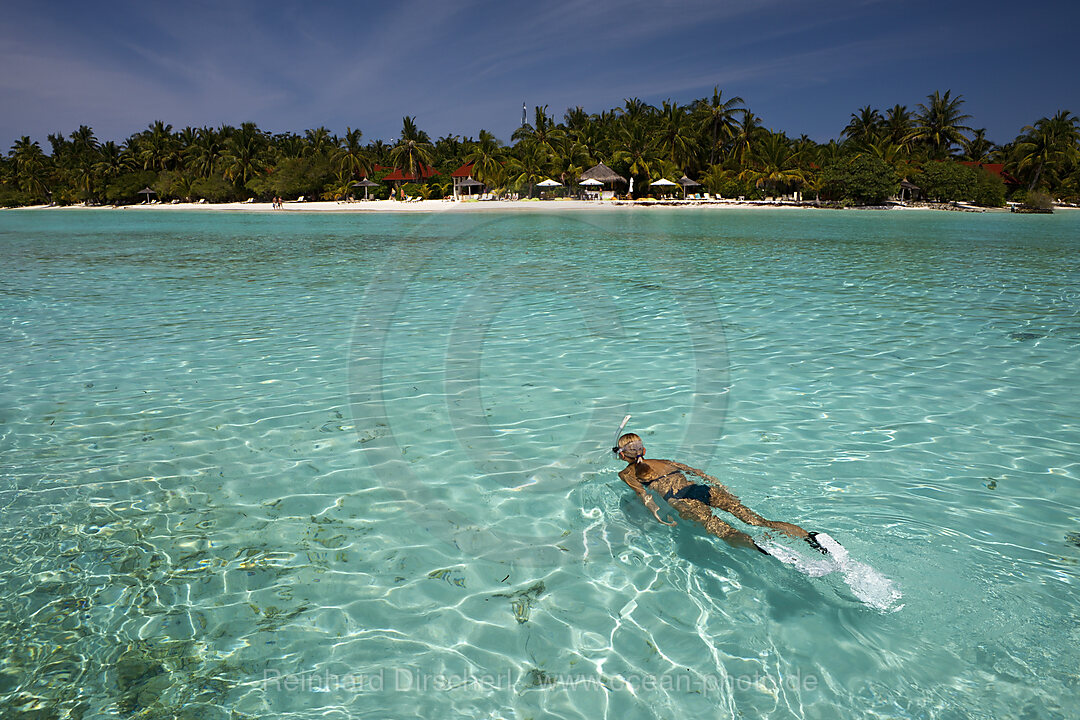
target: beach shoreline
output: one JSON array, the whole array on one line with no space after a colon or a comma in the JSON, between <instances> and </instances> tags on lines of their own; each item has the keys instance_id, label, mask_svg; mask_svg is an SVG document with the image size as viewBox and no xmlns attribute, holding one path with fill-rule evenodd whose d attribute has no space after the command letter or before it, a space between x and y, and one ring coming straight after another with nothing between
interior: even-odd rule
<instances>
[{"instance_id":1,"label":"beach shoreline","mask_svg":"<svg viewBox=\"0 0 1080 720\"><path fill-rule=\"evenodd\" d=\"M925 210L959 212L1009 212L1009 208L983 208L965 205L940 204L898 205L840 208L805 203L726 200L712 201L690 200L613 200L595 201L573 200L523 200L451 201L441 199L437 200L404 201L382 200L346 202L336 201L288 202L276 209L271 202L199 203L144 203L128 205L74 205L66 206L40 205L17 208L2 208L3 210L112 211L122 210L184 212L188 211L262 213L331 213L335 214L400 213L457 213L519 211L570 211L680 209L721 210L888 210ZM1075 208L1054 208L1064 210Z\"/></svg>"}]
</instances>

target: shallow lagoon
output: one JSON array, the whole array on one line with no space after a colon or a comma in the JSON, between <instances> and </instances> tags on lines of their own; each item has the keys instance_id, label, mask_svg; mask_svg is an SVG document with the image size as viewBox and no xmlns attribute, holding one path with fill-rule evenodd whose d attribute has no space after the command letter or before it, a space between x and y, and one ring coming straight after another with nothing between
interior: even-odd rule
<instances>
[{"instance_id":1,"label":"shallow lagoon","mask_svg":"<svg viewBox=\"0 0 1080 720\"><path fill-rule=\"evenodd\" d=\"M6 329L0 339L0 701L5 717L285 717L714 717L1065 718L1080 701L1079 539L1080 213L1028 217L919 212L678 211L402 216L324 216L31 211L0 213L0 297ZM674 530L655 523L620 482L606 448L627 412L653 455L680 459L716 475L763 515L826 531L897 584L904 597L884 611L861 603L837 574L811 579L767 557L726 548L682 521Z\"/></svg>"}]
</instances>

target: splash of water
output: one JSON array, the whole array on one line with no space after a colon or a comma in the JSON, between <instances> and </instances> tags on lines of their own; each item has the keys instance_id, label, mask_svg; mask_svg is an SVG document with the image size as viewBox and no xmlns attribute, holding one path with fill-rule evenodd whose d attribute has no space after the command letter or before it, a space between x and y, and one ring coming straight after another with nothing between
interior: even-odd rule
<instances>
[{"instance_id":1,"label":"splash of water","mask_svg":"<svg viewBox=\"0 0 1080 720\"><path fill-rule=\"evenodd\" d=\"M893 582L868 564L852 559L847 549L826 533L818 533L817 541L829 551L828 555L804 555L788 547L771 540L760 541L761 546L780 561L793 566L799 571L810 577L821 577L838 571L854 595L864 603L881 611L894 611L901 608L897 604L903 595Z\"/></svg>"}]
</instances>

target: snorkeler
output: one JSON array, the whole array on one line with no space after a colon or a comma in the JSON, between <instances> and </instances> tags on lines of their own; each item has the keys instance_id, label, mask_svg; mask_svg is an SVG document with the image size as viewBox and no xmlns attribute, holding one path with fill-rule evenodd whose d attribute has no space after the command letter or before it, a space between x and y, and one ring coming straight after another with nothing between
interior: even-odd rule
<instances>
[{"instance_id":1,"label":"snorkeler","mask_svg":"<svg viewBox=\"0 0 1080 720\"><path fill-rule=\"evenodd\" d=\"M640 437L632 432L618 436L613 452L629 465L618 474L621 479L630 486L659 522L673 527L676 523L672 520L665 521L660 517L659 508L649 491L657 491L684 519L698 522L710 533L735 546L751 547L765 554L770 554L754 542L750 536L737 530L713 514L713 508L724 510L746 524L776 530L794 538L804 540L821 553L829 552L818 543L815 532L808 532L795 524L765 519L741 503L739 499L714 478L694 468L674 461L658 459L645 460L645 448ZM690 473L704 479L706 483L697 483L689 480L684 473Z\"/></svg>"}]
</instances>

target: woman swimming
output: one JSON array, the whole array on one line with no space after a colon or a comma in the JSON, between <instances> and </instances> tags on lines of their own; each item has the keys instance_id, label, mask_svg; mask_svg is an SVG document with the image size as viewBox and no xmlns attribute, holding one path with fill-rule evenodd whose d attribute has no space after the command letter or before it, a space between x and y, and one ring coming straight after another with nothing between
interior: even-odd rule
<instances>
[{"instance_id":1,"label":"woman swimming","mask_svg":"<svg viewBox=\"0 0 1080 720\"><path fill-rule=\"evenodd\" d=\"M646 460L644 443L637 434L629 433L620 436L612 450L617 456L629 464L619 474L620 479L630 486L658 521L674 527L675 522L661 519L658 506L649 491L657 491L684 519L698 522L710 533L735 546L752 547L768 555L750 536L737 530L713 514L712 508L724 510L746 524L777 530L791 537L804 540L821 553L828 553L815 539L816 534L790 523L767 520L742 504L739 499L715 479L699 470L674 461L658 459ZM691 482L684 473L690 473L704 479L706 483Z\"/></svg>"}]
</instances>

